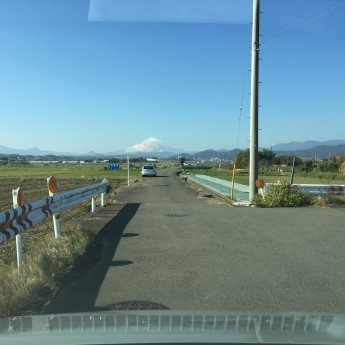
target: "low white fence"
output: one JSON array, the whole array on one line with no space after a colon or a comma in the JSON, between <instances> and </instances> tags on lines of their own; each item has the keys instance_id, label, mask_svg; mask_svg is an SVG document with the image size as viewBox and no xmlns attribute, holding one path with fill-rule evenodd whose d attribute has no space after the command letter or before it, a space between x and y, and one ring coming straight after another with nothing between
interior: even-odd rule
<instances>
[{"instance_id":1,"label":"low white fence","mask_svg":"<svg viewBox=\"0 0 345 345\"><path fill-rule=\"evenodd\" d=\"M101 194L101 206L106 206L106 193L109 187L109 182L106 180L92 185L71 190L66 192L56 193L57 189L57 184L54 177L51 177L47 179L48 185L48 189L50 197L29 203L23 204L23 197L20 188L13 190L13 200L14 208L0 213L0 244L16 236L17 248L17 254L18 268L21 264L22 258L21 239L20 234L46 218L53 216L54 229L56 238L61 235L61 230L59 212L76 205L82 202L90 199L92 200L91 211L94 212L96 206L95 197Z\"/></svg>"},{"instance_id":2,"label":"low white fence","mask_svg":"<svg viewBox=\"0 0 345 345\"><path fill-rule=\"evenodd\" d=\"M310 194L327 194L340 195L344 194L345 189L345 185L331 185L311 184L292 184L292 186L297 186L302 190Z\"/></svg>"},{"instance_id":3,"label":"low white fence","mask_svg":"<svg viewBox=\"0 0 345 345\"><path fill-rule=\"evenodd\" d=\"M289 186L293 187L297 187L306 193L311 194L324 194L337 195L341 195L345 194L345 185L336 185L328 184L330 185L322 184L292 184ZM265 187L271 184L266 182Z\"/></svg>"}]
</instances>

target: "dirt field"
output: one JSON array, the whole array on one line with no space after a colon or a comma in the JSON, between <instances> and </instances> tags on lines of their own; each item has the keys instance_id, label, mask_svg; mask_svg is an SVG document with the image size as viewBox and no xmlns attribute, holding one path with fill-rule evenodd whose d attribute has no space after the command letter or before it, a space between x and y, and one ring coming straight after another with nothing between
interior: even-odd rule
<instances>
[{"instance_id":1,"label":"dirt field","mask_svg":"<svg viewBox=\"0 0 345 345\"><path fill-rule=\"evenodd\" d=\"M0 213L12 208L12 190L21 187L23 191L24 203L32 202L49 196L46 178L40 178L34 177L30 178L6 177L0 177ZM34 226L29 230L23 233L22 239L23 243L23 254L25 257L25 252L31 249L37 241L43 240L46 235L54 231L53 226L52 218L48 218ZM64 211L60 214L62 231L69 231L75 228L80 217L90 211L91 202L87 201ZM16 265L16 257L15 240L12 239L0 245L0 264ZM91 178L59 178L58 182L60 185L59 192L66 191L99 182ZM112 198L114 198L115 192L127 184L127 180L123 179L109 179L111 190L107 197L110 203Z\"/></svg>"}]
</instances>

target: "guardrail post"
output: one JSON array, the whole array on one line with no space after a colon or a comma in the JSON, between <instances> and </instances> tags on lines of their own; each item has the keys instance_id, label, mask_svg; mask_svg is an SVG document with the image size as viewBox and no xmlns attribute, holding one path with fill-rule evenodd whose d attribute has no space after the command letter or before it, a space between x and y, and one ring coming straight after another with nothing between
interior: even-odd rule
<instances>
[{"instance_id":1,"label":"guardrail post","mask_svg":"<svg viewBox=\"0 0 345 345\"><path fill-rule=\"evenodd\" d=\"M55 238L57 238L61 236L61 226L60 215L58 214L54 214L53 216L53 220L54 232Z\"/></svg>"},{"instance_id":2,"label":"guardrail post","mask_svg":"<svg viewBox=\"0 0 345 345\"><path fill-rule=\"evenodd\" d=\"M21 235L20 233L16 235L16 242L17 260L17 264L18 270L19 270L22 264L23 259L22 256L22 240ZM20 187L15 190L12 190L13 202L13 208L16 208L23 205L23 194L21 189Z\"/></svg>"},{"instance_id":3,"label":"guardrail post","mask_svg":"<svg viewBox=\"0 0 345 345\"><path fill-rule=\"evenodd\" d=\"M96 208L96 201L95 197L92 197L91 202L91 212L95 212Z\"/></svg>"},{"instance_id":4,"label":"guardrail post","mask_svg":"<svg viewBox=\"0 0 345 345\"><path fill-rule=\"evenodd\" d=\"M101 193L101 206L104 207L106 206L106 193Z\"/></svg>"},{"instance_id":5,"label":"guardrail post","mask_svg":"<svg viewBox=\"0 0 345 345\"><path fill-rule=\"evenodd\" d=\"M53 215L53 222L55 238L57 238L61 236L61 225L60 216L58 213ZM51 177L47 178L47 182L49 194L49 196L53 196L57 191L57 182L54 176L49 176Z\"/></svg>"}]
</instances>

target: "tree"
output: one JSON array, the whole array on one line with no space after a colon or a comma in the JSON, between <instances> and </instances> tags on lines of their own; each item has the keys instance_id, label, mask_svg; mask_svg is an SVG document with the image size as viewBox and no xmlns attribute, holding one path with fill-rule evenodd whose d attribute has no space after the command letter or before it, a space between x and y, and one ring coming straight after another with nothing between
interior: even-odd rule
<instances>
[{"instance_id":1,"label":"tree","mask_svg":"<svg viewBox=\"0 0 345 345\"><path fill-rule=\"evenodd\" d=\"M236 156L235 161L236 167L241 168L248 168L249 166L250 154L250 150L248 149L244 151L242 151ZM275 153L272 152L274 151L267 149L262 150L264 151L259 151L258 154L259 161L260 165L267 165L271 164L274 157L275 157Z\"/></svg>"},{"instance_id":2,"label":"tree","mask_svg":"<svg viewBox=\"0 0 345 345\"><path fill-rule=\"evenodd\" d=\"M300 167L300 170L305 172L307 173L313 171L314 165L314 161L310 160L308 160L304 162L303 163Z\"/></svg>"},{"instance_id":3,"label":"tree","mask_svg":"<svg viewBox=\"0 0 345 345\"><path fill-rule=\"evenodd\" d=\"M264 162L267 164L268 164L272 163L273 158L275 157L275 153L272 152L274 151L267 149L263 149L263 151L258 151L259 161Z\"/></svg>"},{"instance_id":4,"label":"tree","mask_svg":"<svg viewBox=\"0 0 345 345\"><path fill-rule=\"evenodd\" d=\"M242 151L237 155L235 159L235 163L237 168L249 168L250 150L248 149L244 151Z\"/></svg>"},{"instance_id":5,"label":"tree","mask_svg":"<svg viewBox=\"0 0 345 345\"><path fill-rule=\"evenodd\" d=\"M273 158L272 163L276 165L283 165L292 166L294 158L295 158L295 166L300 165L303 163L302 159L301 159L298 157L291 156L287 155L282 155L284 156L275 157Z\"/></svg>"},{"instance_id":6,"label":"tree","mask_svg":"<svg viewBox=\"0 0 345 345\"><path fill-rule=\"evenodd\" d=\"M336 157L332 157L327 160L325 160L319 163L318 168L321 172L339 172L340 170L341 165L342 161Z\"/></svg>"}]
</instances>

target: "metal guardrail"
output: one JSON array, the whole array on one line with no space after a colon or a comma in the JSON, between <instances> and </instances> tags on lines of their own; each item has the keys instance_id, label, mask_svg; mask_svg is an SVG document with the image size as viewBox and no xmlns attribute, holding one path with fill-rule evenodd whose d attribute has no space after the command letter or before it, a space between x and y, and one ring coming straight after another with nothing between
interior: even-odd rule
<instances>
[{"instance_id":1,"label":"metal guardrail","mask_svg":"<svg viewBox=\"0 0 345 345\"><path fill-rule=\"evenodd\" d=\"M55 194L47 198L35 201L0 213L0 244L13 237L27 230L44 219L56 214L66 209L76 205L93 197L106 192L109 186L109 182L105 180L99 183L65 192Z\"/></svg>"}]
</instances>

